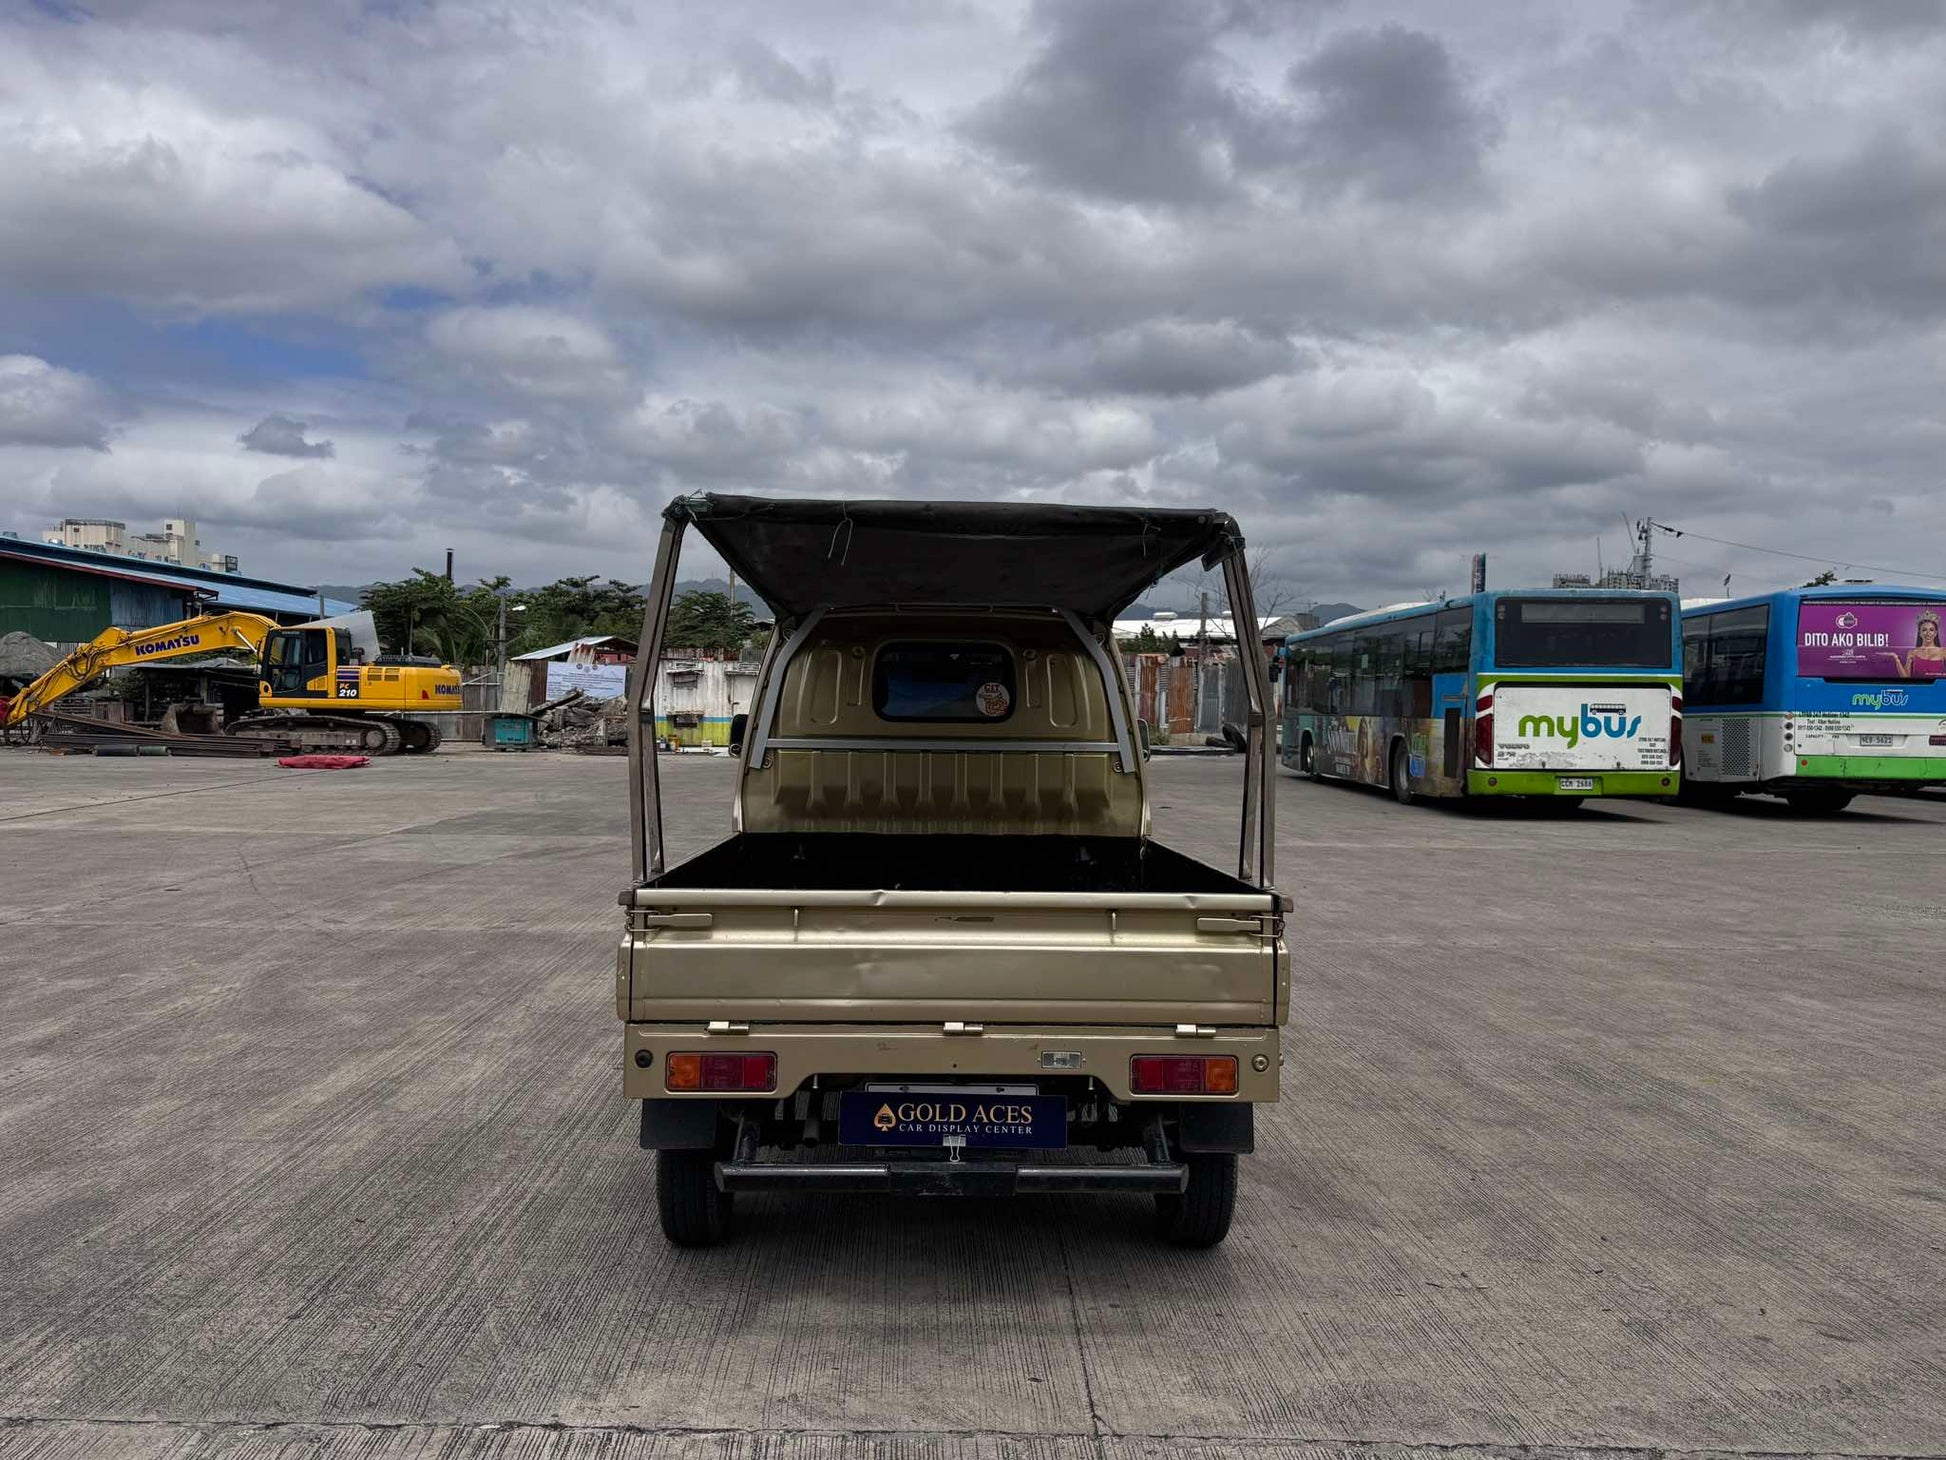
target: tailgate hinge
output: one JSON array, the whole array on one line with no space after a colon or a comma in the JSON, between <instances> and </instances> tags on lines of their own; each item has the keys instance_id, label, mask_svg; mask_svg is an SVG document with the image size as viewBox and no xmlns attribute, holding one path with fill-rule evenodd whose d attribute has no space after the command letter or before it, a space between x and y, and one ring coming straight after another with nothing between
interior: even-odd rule
<instances>
[{"instance_id":1,"label":"tailgate hinge","mask_svg":"<svg viewBox=\"0 0 1946 1460\"><path fill-rule=\"evenodd\" d=\"M1177 1037L1190 1038L1214 1038L1217 1032L1214 1026L1203 1026L1191 1023L1178 1023L1175 1032Z\"/></svg>"}]
</instances>

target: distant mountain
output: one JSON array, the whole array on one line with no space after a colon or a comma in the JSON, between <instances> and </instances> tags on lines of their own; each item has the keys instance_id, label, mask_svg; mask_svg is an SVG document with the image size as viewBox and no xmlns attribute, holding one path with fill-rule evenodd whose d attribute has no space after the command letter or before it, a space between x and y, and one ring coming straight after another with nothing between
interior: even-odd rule
<instances>
[{"instance_id":1,"label":"distant mountain","mask_svg":"<svg viewBox=\"0 0 1946 1460\"><path fill-rule=\"evenodd\" d=\"M357 604L366 585L348 585L322 584L316 589L327 598Z\"/></svg>"},{"instance_id":2,"label":"distant mountain","mask_svg":"<svg viewBox=\"0 0 1946 1460\"><path fill-rule=\"evenodd\" d=\"M1336 619L1356 614L1365 611L1350 603L1318 603L1312 611L1316 614L1320 625L1329 623Z\"/></svg>"},{"instance_id":3,"label":"distant mountain","mask_svg":"<svg viewBox=\"0 0 1946 1460\"><path fill-rule=\"evenodd\" d=\"M728 580L719 576L701 579L677 580L674 593L678 596L686 592L697 591L724 594L729 590ZM749 605L763 614L769 613L767 605L750 588L747 583L738 582L736 596L738 601Z\"/></svg>"}]
</instances>

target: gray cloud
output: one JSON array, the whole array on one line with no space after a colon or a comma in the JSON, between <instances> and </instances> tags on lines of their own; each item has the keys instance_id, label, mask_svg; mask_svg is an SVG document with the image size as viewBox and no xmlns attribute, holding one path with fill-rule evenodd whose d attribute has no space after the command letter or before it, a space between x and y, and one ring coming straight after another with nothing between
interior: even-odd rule
<instances>
[{"instance_id":1,"label":"gray cloud","mask_svg":"<svg viewBox=\"0 0 1946 1460\"><path fill-rule=\"evenodd\" d=\"M1467 192L1479 185L1483 158L1498 131L1494 118L1465 88L1451 55L1437 37L1393 23L1376 29L1342 33L1290 69L1291 87L1309 98L1315 108L1300 149L1309 175L1341 184L1359 184L1388 199Z\"/></svg>"},{"instance_id":2,"label":"gray cloud","mask_svg":"<svg viewBox=\"0 0 1946 1460\"><path fill-rule=\"evenodd\" d=\"M1591 565L1597 538L1644 511L1716 536L1900 562L1898 547L1936 535L1938 462L1946 445L1945 256L1946 25L1909 0L1618 0L1614 6L1263 3L1151 0L904 8L896 25L844 6L722 1L703 25L576 0L534 0L504 25L469 7L237 7L210 0L118 1L77 22L0 21L0 272L10 283L3 348L30 362L0 369L0 467L47 513L184 511L261 546L309 492L333 495L317 534L359 557L317 577L399 572L455 541L486 570L595 571L637 581L659 503L693 488L1225 504L1318 596L1369 601L1462 582L1468 552L1491 549L1501 582ZM1764 560L1687 541L1671 549L1700 580L1759 573ZM284 413L294 399L330 420L335 456ZM295 458L298 475L259 481L263 451Z\"/></svg>"},{"instance_id":3,"label":"gray cloud","mask_svg":"<svg viewBox=\"0 0 1946 1460\"><path fill-rule=\"evenodd\" d=\"M237 438L247 451L302 459L320 459L333 457L336 453L335 443L329 439L312 441L306 439L309 423L274 411Z\"/></svg>"}]
</instances>

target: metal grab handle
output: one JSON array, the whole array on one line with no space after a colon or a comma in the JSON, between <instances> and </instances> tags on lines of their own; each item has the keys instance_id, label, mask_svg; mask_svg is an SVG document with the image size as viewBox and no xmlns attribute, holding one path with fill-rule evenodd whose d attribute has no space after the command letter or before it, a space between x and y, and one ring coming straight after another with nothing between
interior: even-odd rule
<instances>
[{"instance_id":1,"label":"metal grab handle","mask_svg":"<svg viewBox=\"0 0 1946 1460\"><path fill-rule=\"evenodd\" d=\"M1264 931L1261 919L1218 916L1199 916L1196 920L1196 930L1200 932L1221 933L1247 933L1260 934Z\"/></svg>"}]
</instances>

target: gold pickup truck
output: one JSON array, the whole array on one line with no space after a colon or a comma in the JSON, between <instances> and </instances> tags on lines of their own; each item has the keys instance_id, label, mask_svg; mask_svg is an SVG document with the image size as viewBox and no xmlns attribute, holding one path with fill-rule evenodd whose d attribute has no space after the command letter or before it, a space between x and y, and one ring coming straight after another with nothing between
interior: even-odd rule
<instances>
[{"instance_id":1,"label":"gold pickup truck","mask_svg":"<svg viewBox=\"0 0 1946 1460\"><path fill-rule=\"evenodd\" d=\"M631 694L631 800L635 864L615 977L626 1097L641 1101L641 1146L657 1151L659 1217L671 1242L707 1246L727 1233L736 1195L747 1192L1140 1193L1153 1196L1160 1236L1186 1247L1220 1243L1233 1220L1239 1155L1253 1150L1253 1107L1277 1099L1289 986L1283 900L1274 889L1271 694L1264 657L1243 645L1249 702L1238 867L1233 875L1151 840L1147 742L1112 635L1113 617L1162 576L1196 560L1223 571L1238 621L1255 622L1237 524L1224 512L1040 505L811 500L696 495L668 507ZM692 528L778 615L740 745L730 838L679 865L666 866L654 734L654 684L682 538Z\"/></svg>"}]
</instances>

